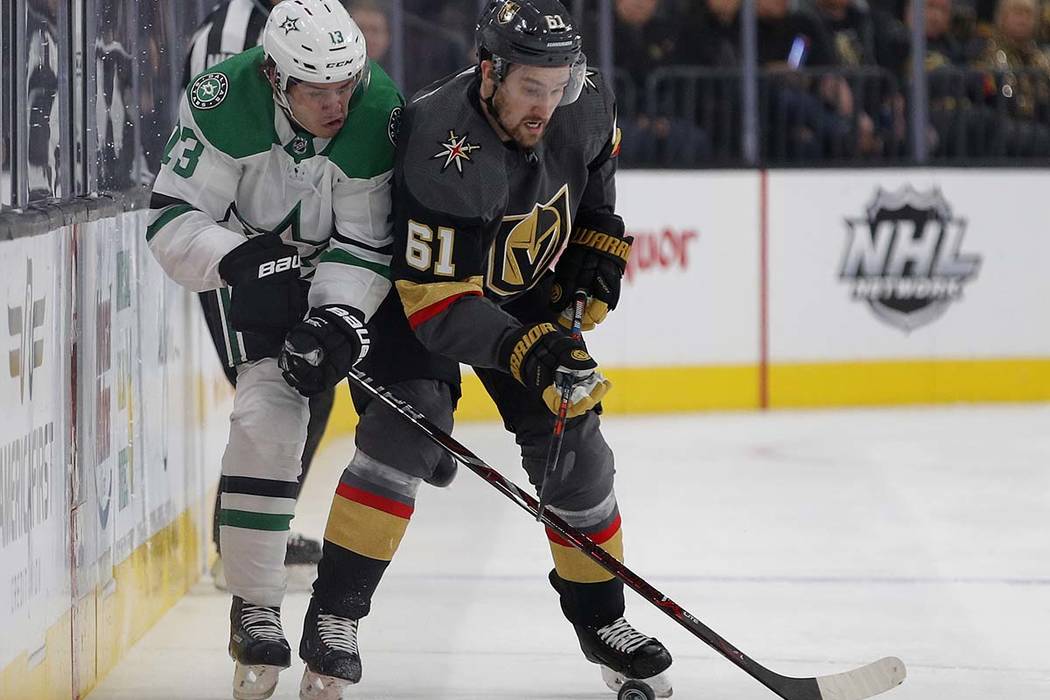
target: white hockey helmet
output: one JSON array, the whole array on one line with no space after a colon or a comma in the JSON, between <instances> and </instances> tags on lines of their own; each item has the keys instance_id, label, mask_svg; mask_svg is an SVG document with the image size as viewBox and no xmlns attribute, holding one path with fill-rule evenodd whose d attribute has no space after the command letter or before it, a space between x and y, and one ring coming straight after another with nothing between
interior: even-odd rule
<instances>
[{"instance_id":1,"label":"white hockey helmet","mask_svg":"<svg viewBox=\"0 0 1050 700\"><path fill-rule=\"evenodd\" d=\"M356 80L356 92L362 92L367 86L370 74L364 35L339 0L283 0L271 10L263 32L262 43L266 56L273 61L278 101L282 103L290 81L322 84Z\"/></svg>"}]
</instances>

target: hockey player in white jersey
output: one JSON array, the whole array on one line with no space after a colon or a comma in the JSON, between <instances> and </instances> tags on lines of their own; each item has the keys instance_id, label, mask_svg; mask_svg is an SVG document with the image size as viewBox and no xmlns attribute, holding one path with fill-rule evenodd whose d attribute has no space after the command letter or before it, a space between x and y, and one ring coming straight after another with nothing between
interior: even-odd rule
<instances>
[{"instance_id":1,"label":"hockey player in white jersey","mask_svg":"<svg viewBox=\"0 0 1050 700\"><path fill-rule=\"evenodd\" d=\"M264 28L262 45L223 62L192 80L181 103L179 122L166 148L153 192L146 236L149 246L170 278L194 292L219 289L227 355L236 360L237 383L228 444L222 459L220 537L228 588L233 595L229 652L236 662L233 696L239 700L265 699L275 691L279 670L290 666L290 649L281 627L280 608L286 584L284 560L308 420L307 398L334 386L371 347L365 325L389 291L390 187L394 138L403 100L391 80L366 57L364 38L341 4L316 0L286 0L273 9Z\"/></svg>"}]
</instances>

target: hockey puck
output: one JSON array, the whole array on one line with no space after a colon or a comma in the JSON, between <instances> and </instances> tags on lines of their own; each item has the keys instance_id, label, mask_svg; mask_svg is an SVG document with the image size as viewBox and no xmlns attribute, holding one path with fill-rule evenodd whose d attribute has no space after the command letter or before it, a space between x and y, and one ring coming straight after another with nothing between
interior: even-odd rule
<instances>
[{"instance_id":1,"label":"hockey puck","mask_svg":"<svg viewBox=\"0 0 1050 700\"><path fill-rule=\"evenodd\" d=\"M637 680L627 680L621 687L617 696L617 700L655 700L655 694L649 686Z\"/></svg>"}]
</instances>

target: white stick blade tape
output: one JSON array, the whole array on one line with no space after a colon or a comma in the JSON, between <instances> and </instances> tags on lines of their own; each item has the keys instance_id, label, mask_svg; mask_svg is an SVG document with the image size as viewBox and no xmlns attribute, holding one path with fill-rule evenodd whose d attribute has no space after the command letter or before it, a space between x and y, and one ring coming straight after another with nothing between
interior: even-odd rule
<instances>
[{"instance_id":1,"label":"white stick blade tape","mask_svg":"<svg viewBox=\"0 0 1050 700\"><path fill-rule=\"evenodd\" d=\"M822 700L862 700L885 692L899 685L905 680L907 672L902 660L895 657L886 657L863 667L846 672L816 678Z\"/></svg>"}]
</instances>

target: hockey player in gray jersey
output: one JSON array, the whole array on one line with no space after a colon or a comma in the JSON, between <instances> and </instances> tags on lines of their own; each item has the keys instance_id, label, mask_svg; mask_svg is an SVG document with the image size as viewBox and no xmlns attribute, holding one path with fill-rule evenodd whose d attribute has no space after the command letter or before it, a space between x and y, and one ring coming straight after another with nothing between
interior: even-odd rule
<instances>
[{"instance_id":1,"label":"hockey player in gray jersey","mask_svg":"<svg viewBox=\"0 0 1050 700\"><path fill-rule=\"evenodd\" d=\"M220 534L227 584L233 596L229 650L236 663L233 697L244 700L271 696L280 670L290 665L290 649L281 627L280 608L285 588L286 543L298 493L297 479L307 431L308 398L334 386L371 347L365 325L389 292L391 185L394 131L404 102L391 80L367 59L363 37L341 4L316 0L286 0L273 8L264 29L262 45L231 58L193 79L182 101L179 122L166 148L153 192L146 236L151 251L171 278L192 291L219 290L226 352L236 363L237 383L228 444L222 459Z\"/></svg>"},{"instance_id":2,"label":"hockey player in gray jersey","mask_svg":"<svg viewBox=\"0 0 1050 700\"><path fill-rule=\"evenodd\" d=\"M499 0L488 5L477 27L479 65L416 94L406 109L399 138L394 179L395 241L392 268L404 315L398 324L374 328L387 344L413 334L433 353L473 366L520 447L523 464L533 486L540 487L560 396L554 378L567 375L573 383L561 464L548 490L552 510L620 560L623 556L621 521L613 486L613 456L599 429L600 400L611 387L582 343L566 333L569 299L578 289L587 293L584 329L600 324L617 304L631 242L616 211L614 178L619 142L613 95L600 74L587 68L572 17L557 0ZM359 432L398 437L388 445L373 439L365 460L356 456L336 492L300 652L315 680L303 698L331 700L362 675L357 628L412 516L420 472L413 457L425 442L389 410L364 411ZM548 575L587 660L601 665L604 680L615 691L629 678L643 679L660 698L670 696L670 654L660 642L636 630L625 618L623 584L551 531L547 533L555 569ZM430 380L401 382L390 387L443 429L451 423L452 405L436 367Z\"/></svg>"}]
</instances>

